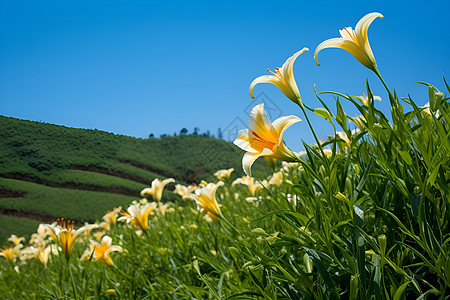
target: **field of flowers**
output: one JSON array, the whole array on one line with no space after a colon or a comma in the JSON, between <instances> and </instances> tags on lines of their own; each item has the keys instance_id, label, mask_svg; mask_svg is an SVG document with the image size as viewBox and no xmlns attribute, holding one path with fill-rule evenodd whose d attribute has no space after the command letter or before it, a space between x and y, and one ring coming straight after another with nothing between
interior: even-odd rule
<instances>
[{"instance_id":1,"label":"field of flowers","mask_svg":"<svg viewBox=\"0 0 450 300\"><path fill-rule=\"evenodd\" d=\"M292 101L298 105L300 114L269 120L262 104L255 106L250 114L248 128L241 130L234 144L246 151L242 162L246 177L234 178L233 169L216 171L216 182L202 182L197 185L183 186L170 179L153 181L151 187L142 190L140 198L125 208L115 208L105 214L102 221L80 227L72 221L61 219L52 224L41 224L28 243L13 235L0 253L0 295L5 299L348 299L450 299L450 107L449 98L432 85L423 83L429 94L428 104L419 107L411 98L399 98L383 80L368 41L367 33L369 25L382 14L372 13L363 17L354 28L348 27L341 30L341 37L325 41L316 48L314 56L317 64L319 51L329 47L341 48L349 52L363 65L375 73L386 88L391 109L388 115L376 108L376 99L367 83L365 94L357 97L335 92L317 93L318 108L312 108L303 103L293 73L293 63L307 48L297 52L271 74L255 78L250 87L250 96L257 83L273 83ZM305 150L297 154L284 145L283 134L290 125L303 120L309 124L316 143L304 146ZM282 161L281 168L265 179L252 178L251 165L261 155L276 169L276 160ZM324 118L335 128L334 135L322 140L318 138L308 119L311 114ZM179 199L170 203L161 199L162 191L167 184L175 184ZM351 102L360 114L350 117L342 110L341 101ZM335 94L337 109L333 112L321 98L322 94Z\"/></svg>"}]
</instances>

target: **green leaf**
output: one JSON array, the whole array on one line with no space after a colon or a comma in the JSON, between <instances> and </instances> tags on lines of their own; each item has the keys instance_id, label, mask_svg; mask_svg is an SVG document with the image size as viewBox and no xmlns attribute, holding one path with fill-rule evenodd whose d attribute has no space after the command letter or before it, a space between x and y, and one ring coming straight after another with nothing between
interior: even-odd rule
<instances>
[{"instance_id":1,"label":"green leaf","mask_svg":"<svg viewBox=\"0 0 450 300\"><path fill-rule=\"evenodd\" d=\"M397 151L403 160L409 165L413 164L412 163L412 159L408 152L400 150L396 148Z\"/></svg>"},{"instance_id":2,"label":"green leaf","mask_svg":"<svg viewBox=\"0 0 450 300\"><path fill-rule=\"evenodd\" d=\"M394 296L393 300L399 300L401 297L404 291L408 285L411 281L406 281L408 282L403 283L397 290Z\"/></svg>"},{"instance_id":3,"label":"green leaf","mask_svg":"<svg viewBox=\"0 0 450 300\"><path fill-rule=\"evenodd\" d=\"M339 299L340 297L336 289L336 288L335 284L327 270L323 264L317 252L311 249L304 247L308 254L311 259L324 280L328 288L331 292L334 299Z\"/></svg>"},{"instance_id":4,"label":"green leaf","mask_svg":"<svg viewBox=\"0 0 450 300\"><path fill-rule=\"evenodd\" d=\"M332 120L330 113L325 109L323 108L316 108L314 111L314 112L316 115L325 119L331 123L333 123Z\"/></svg>"}]
</instances>

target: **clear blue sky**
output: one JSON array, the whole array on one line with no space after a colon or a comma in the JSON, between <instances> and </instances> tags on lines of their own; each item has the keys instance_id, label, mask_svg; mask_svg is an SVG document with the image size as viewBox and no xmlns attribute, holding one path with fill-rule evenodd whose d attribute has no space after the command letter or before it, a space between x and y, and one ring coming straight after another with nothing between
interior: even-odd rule
<instances>
[{"instance_id":1,"label":"clear blue sky","mask_svg":"<svg viewBox=\"0 0 450 300\"><path fill-rule=\"evenodd\" d=\"M381 12L385 19L376 19L369 29L369 39L379 67L386 81L402 96L410 95L420 104L427 103L427 90L414 81L428 81L444 91L443 70L450 74L450 1L213 1L45 1L0 0L0 115L75 127L94 129L143 138L149 135L178 132L185 126L190 132L196 127L215 134L220 126L224 130L231 122L243 129L248 117L248 106L254 104L248 94L248 87L253 79L282 64L291 55L306 46L311 49L297 59L294 70L302 98L309 106L318 107L313 90L314 83L319 91L332 90L353 95L361 95L367 78L375 93L385 100L377 106L386 111L387 95L373 74L345 51L338 49L325 49L320 54L321 67L314 65L313 53L316 46L325 39L339 36L338 30L346 26L354 26L367 12ZM297 114L302 118L297 107L271 84L261 84L256 87L255 96L263 92L276 106L272 119L280 115ZM287 132L287 143L295 150L301 150L300 140L313 141L305 122L292 126ZM332 130L319 118L311 115L318 134L329 134ZM334 108L333 97L324 97L327 103Z\"/></svg>"}]
</instances>

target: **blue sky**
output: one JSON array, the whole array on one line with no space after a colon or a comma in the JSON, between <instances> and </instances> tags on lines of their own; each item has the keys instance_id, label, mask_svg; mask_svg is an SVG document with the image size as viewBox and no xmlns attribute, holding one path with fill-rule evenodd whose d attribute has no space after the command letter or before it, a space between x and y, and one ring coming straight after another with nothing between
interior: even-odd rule
<instances>
[{"instance_id":1,"label":"blue sky","mask_svg":"<svg viewBox=\"0 0 450 300\"><path fill-rule=\"evenodd\" d=\"M427 81L444 91L443 71L450 72L449 44L450 38L450 1L340 1L61 1L41 1L0 0L0 115L81 128L97 129L115 133L144 138L151 134L174 133L185 127L191 132L196 127L217 135L217 129L244 128L250 106L258 104L248 96L248 87L253 79L282 64L290 56L304 47L311 49L296 60L294 71L303 101L310 106L319 107L313 91L315 83L318 91L332 90L355 95L364 93L367 78L375 94L385 99L377 106L387 112L387 95L374 75L342 49L325 49L320 54L321 67L314 65L313 53L316 46L325 39L339 36L338 30L346 26L354 26L365 14L376 11L384 14L384 19L376 19L369 28L369 39L380 70L389 86L403 96L411 95L419 105L427 103L427 90L414 82ZM255 87L255 94L274 104L270 119L283 115L297 114L303 119L298 108L273 85L262 84ZM286 141L295 150L301 150L301 140L313 141L305 121L287 130ZM332 129L318 117L310 116L318 134L329 135ZM334 97L327 96L323 99L334 109ZM344 106L349 114L354 114L350 106ZM233 133L226 131L224 137L231 137Z\"/></svg>"}]
</instances>

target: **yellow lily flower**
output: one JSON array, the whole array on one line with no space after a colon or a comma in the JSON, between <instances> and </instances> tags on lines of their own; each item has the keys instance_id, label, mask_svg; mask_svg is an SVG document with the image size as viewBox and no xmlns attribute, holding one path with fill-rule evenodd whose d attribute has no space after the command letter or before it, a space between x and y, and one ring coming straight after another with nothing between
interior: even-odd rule
<instances>
[{"instance_id":1,"label":"yellow lily flower","mask_svg":"<svg viewBox=\"0 0 450 300\"><path fill-rule=\"evenodd\" d=\"M271 83L278 87L287 97L295 103L299 103L301 100L300 94L294 77L293 70L293 65L298 56L305 51L309 51L308 47L303 49L299 51L285 61L281 68L277 67L274 73L268 69L266 70L274 75L265 75L258 77L250 84L249 91L251 98L255 98L253 90L256 85L260 83Z\"/></svg>"},{"instance_id":2,"label":"yellow lily flower","mask_svg":"<svg viewBox=\"0 0 450 300\"><path fill-rule=\"evenodd\" d=\"M20 247L16 246L6 246L2 249L0 249L0 256L2 256L11 263L13 263L16 257L19 255L20 251Z\"/></svg>"},{"instance_id":3,"label":"yellow lily flower","mask_svg":"<svg viewBox=\"0 0 450 300\"><path fill-rule=\"evenodd\" d=\"M233 181L232 185L233 187L238 184L243 184L247 186L249 190L251 195L254 196L256 192L260 191L262 189L262 185L258 183L255 183L254 179L253 177L245 176L241 177L243 178L239 178L234 181Z\"/></svg>"},{"instance_id":4,"label":"yellow lily flower","mask_svg":"<svg viewBox=\"0 0 450 300\"><path fill-rule=\"evenodd\" d=\"M67 260L69 260L72 250L74 241L78 238L78 236L86 230L96 227L98 225L90 225L82 227L73 232L74 225L74 221L69 220L66 222L63 218L59 219L57 219L59 226L47 225L51 236L55 242L60 242L63 252Z\"/></svg>"},{"instance_id":5,"label":"yellow lily flower","mask_svg":"<svg viewBox=\"0 0 450 300\"><path fill-rule=\"evenodd\" d=\"M15 246L21 245L18 247L22 247L24 246L20 243L23 242L25 239L25 237L18 237L14 234L12 234L7 240L12 242L14 245Z\"/></svg>"},{"instance_id":6,"label":"yellow lily flower","mask_svg":"<svg viewBox=\"0 0 450 300\"><path fill-rule=\"evenodd\" d=\"M126 210L128 211L123 211L121 212L122 216L117 220L126 220L128 224L129 223L131 222L132 224L146 232L148 228L148 217L151 211L155 209L156 208L156 204L157 203L153 202L152 203L148 203L142 206L137 204L136 205L132 205Z\"/></svg>"},{"instance_id":7,"label":"yellow lily flower","mask_svg":"<svg viewBox=\"0 0 450 300\"><path fill-rule=\"evenodd\" d=\"M269 182L270 185L274 185L281 186L283 178L283 174L280 170L279 172L274 173L270 179Z\"/></svg>"},{"instance_id":8,"label":"yellow lily flower","mask_svg":"<svg viewBox=\"0 0 450 300\"><path fill-rule=\"evenodd\" d=\"M165 179L166 180L161 180L157 178L156 178L152 181L151 186L151 188L146 188L141 191L140 195L143 197L146 195L150 195L154 201L159 202L161 199L163 190L166 185L171 182L175 182L175 179L171 178Z\"/></svg>"},{"instance_id":9,"label":"yellow lily flower","mask_svg":"<svg viewBox=\"0 0 450 300\"><path fill-rule=\"evenodd\" d=\"M234 170L234 168L229 168L231 169L225 169L216 171L214 174L218 179L218 180L222 180L224 178L229 178Z\"/></svg>"},{"instance_id":10,"label":"yellow lily flower","mask_svg":"<svg viewBox=\"0 0 450 300\"><path fill-rule=\"evenodd\" d=\"M100 243L91 239L90 244L90 248L85 251L80 260L88 260L92 256L95 260L100 261L106 264L106 265L113 266L114 264L110 255L114 251L122 252L123 250L121 246L116 245L112 245L112 238L106 235L101 238Z\"/></svg>"},{"instance_id":11,"label":"yellow lily flower","mask_svg":"<svg viewBox=\"0 0 450 300\"><path fill-rule=\"evenodd\" d=\"M340 48L345 50L351 54L361 63L366 67L377 73L378 71L375 59L368 40L368 29L370 24L378 17L383 18L382 14L374 12L375 13L370 13L363 17L357 24L354 31L351 27L346 27L342 30L340 30L341 37L329 39L321 43L316 49L314 54L314 58L317 65L320 65L318 61L318 53L325 48Z\"/></svg>"},{"instance_id":12,"label":"yellow lily flower","mask_svg":"<svg viewBox=\"0 0 450 300\"><path fill-rule=\"evenodd\" d=\"M220 180L217 184L211 183L208 184L204 187L196 190L193 197L196 201L198 208L204 215L207 214L213 221L218 222L218 216L221 216L219 205L217 202L215 195L218 188L225 184Z\"/></svg>"},{"instance_id":13,"label":"yellow lily flower","mask_svg":"<svg viewBox=\"0 0 450 300\"><path fill-rule=\"evenodd\" d=\"M264 156L274 167L276 160L287 161L296 161L298 158L290 149L286 147L283 141L283 134L286 129L295 123L296 123L302 120L294 115L281 117L271 123L265 113L263 104L258 104L252 110L249 119L249 129L240 130L238 138L233 143L247 152L244 154L242 163L244 171L248 176L251 176L251 166L258 157Z\"/></svg>"}]
</instances>

